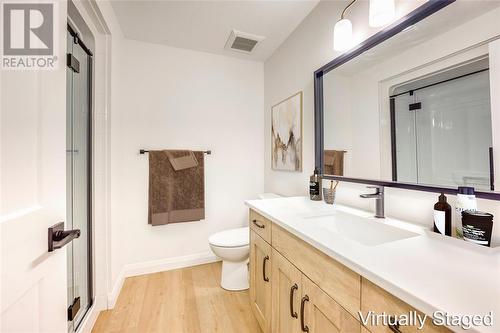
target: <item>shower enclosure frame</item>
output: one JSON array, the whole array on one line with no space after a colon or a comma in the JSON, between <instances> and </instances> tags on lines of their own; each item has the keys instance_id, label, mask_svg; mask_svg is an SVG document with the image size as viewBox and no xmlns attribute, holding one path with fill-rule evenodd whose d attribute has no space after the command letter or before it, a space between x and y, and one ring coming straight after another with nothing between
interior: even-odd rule
<instances>
[{"instance_id":1,"label":"shower enclosure frame","mask_svg":"<svg viewBox=\"0 0 500 333\"><path fill-rule=\"evenodd\" d=\"M93 125L93 97L93 53L85 44L76 31L72 28L70 24L67 24L67 30L75 40L77 44L81 46L88 56L88 95L89 115L87 133L88 137L87 143L88 149L87 168L88 172L87 183L87 200L88 204L87 209L87 228L88 232L87 247L87 253L88 295L88 304L78 325L74 326L75 333L80 328L94 303L94 290L93 267L93 257L92 253L93 249L93 199L93 188L92 184L93 180ZM69 314L70 308L68 308L68 316Z\"/></svg>"}]
</instances>

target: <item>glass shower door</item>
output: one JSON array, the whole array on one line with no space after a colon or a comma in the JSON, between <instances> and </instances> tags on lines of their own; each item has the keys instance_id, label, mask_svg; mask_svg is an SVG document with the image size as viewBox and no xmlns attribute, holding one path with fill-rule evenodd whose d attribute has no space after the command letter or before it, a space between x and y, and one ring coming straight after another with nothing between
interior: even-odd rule
<instances>
[{"instance_id":1,"label":"glass shower door","mask_svg":"<svg viewBox=\"0 0 500 333\"><path fill-rule=\"evenodd\" d=\"M483 190L491 190L490 163L490 148L492 144L492 132L489 78L489 70L484 70L413 90L393 97L391 107L394 134L393 157L396 169L394 180L413 183L453 187L460 186L470 186Z\"/></svg>"},{"instance_id":2,"label":"glass shower door","mask_svg":"<svg viewBox=\"0 0 500 333\"><path fill-rule=\"evenodd\" d=\"M490 104L489 70L477 73L429 87L421 89L415 92L416 98L422 105L422 109L416 112L417 144L418 153L417 158L418 177L419 183L428 184L437 184L453 186L471 186L477 189L490 190L489 148L492 144L492 130Z\"/></svg>"},{"instance_id":3,"label":"glass shower door","mask_svg":"<svg viewBox=\"0 0 500 333\"><path fill-rule=\"evenodd\" d=\"M91 58L83 48L75 42L75 38L68 32L67 43L68 52L71 56L73 66L68 66L67 71L67 215L67 229L79 229L81 233L80 237L74 240L68 247L68 310L69 332L75 331L81 322L92 301L91 278L91 235L90 231L91 221L91 169L90 159L91 155L90 116L90 94Z\"/></svg>"},{"instance_id":4,"label":"glass shower door","mask_svg":"<svg viewBox=\"0 0 500 333\"><path fill-rule=\"evenodd\" d=\"M394 109L396 110L394 115L395 125L395 141L396 145L395 149L396 165L394 177L396 181L411 183L418 183L417 156L416 135L415 118L415 112L408 112L408 105L414 102L414 97L409 94L404 94L394 98Z\"/></svg>"}]
</instances>

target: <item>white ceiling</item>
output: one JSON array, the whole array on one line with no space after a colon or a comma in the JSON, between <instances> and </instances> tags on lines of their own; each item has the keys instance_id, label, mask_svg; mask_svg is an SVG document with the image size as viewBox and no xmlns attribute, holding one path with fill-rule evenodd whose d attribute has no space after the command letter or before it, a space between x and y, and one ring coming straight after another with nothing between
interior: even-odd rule
<instances>
[{"instance_id":1,"label":"white ceiling","mask_svg":"<svg viewBox=\"0 0 500 333\"><path fill-rule=\"evenodd\" d=\"M112 5L124 34L126 38L183 48L260 61L266 60L292 32L317 4L319 0L289 1L285 0L273 1L175 1L162 0L153 1L121 0L113 0ZM246 54L224 49L227 39L233 29L267 38L259 43L251 54Z\"/></svg>"}]
</instances>

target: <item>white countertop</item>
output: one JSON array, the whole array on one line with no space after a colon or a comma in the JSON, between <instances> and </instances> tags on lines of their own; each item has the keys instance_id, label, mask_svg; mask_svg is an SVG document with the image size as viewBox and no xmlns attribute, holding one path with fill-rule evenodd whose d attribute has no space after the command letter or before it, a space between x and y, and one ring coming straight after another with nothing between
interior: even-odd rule
<instances>
[{"instance_id":1,"label":"white countertop","mask_svg":"<svg viewBox=\"0 0 500 333\"><path fill-rule=\"evenodd\" d=\"M455 315L485 315L493 311L493 325L475 327L465 332L500 332L500 252L429 232L423 227L388 218L381 220L372 217L373 213L363 211L336 204L332 206L321 202L312 201L305 197L284 198L246 201L246 205L303 240L419 310L430 316L436 311L443 311ZM319 219L330 212L341 211L368 218L374 223L384 223L396 226L401 226L419 234L418 236L376 245L367 246L336 233L315 227L315 216ZM456 327L449 327L456 332L465 331Z\"/></svg>"}]
</instances>

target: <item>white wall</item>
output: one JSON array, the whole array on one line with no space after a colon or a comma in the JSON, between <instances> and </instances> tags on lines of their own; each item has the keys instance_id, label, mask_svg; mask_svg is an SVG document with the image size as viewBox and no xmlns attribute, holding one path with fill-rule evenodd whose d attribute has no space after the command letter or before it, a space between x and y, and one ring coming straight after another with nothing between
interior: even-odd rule
<instances>
[{"instance_id":1,"label":"white wall","mask_svg":"<svg viewBox=\"0 0 500 333\"><path fill-rule=\"evenodd\" d=\"M95 236L96 243L100 241L102 245L96 244L96 251L101 248L100 256L105 255L106 270L105 277L107 302L106 307L108 308L113 307L121 287L112 276L112 257L115 257L112 252L111 197L112 192L111 185L112 178L111 167L111 121L114 111L113 107L121 100L117 90L114 85L119 79L115 64L118 64L120 46L124 38L120 26L109 1L97 1L99 12L102 17L102 24L104 24L109 32L105 42L104 53L96 53L96 66L100 63L105 64L102 70L105 74L104 85L104 96L100 97L106 99L105 108L99 112L104 118L99 125L103 125L94 132L104 138L105 144L97 147L95 153L103 154L107 157L102 164L96 167L97 170L103 170L103 175L104 183L96 184L95 190L98 194L100 187L102 196L96 195L94 199L104 206L104 213L101 219L106 222L100 227L105 229L105 238ZM106 61L99 62L98 57L106 57ZM114 292L111 300L108 298ZM100 178L97 174L95 178ZM93 325L87 325L91 328ZM100 147L101 151L97 152Z\"/></svg>"},{"instance_id":2,"label":"white wall","mask_svg":"<svg viewBox=\"0 0 500 333\"><path fill-rule=\"evenodd\" d=\"M247 213L243 200L254 198L263 191L263 146L262 129L264 125L261 111L263 106L263 64L205 53L123 39L113 50L113 103L111 117L111 270L112 285L119 284L122 274L128 275L131 269L136 273L162 267L179 260L193 260L213 257L209 250L208 237L214 232L247 224ZM151 149L175 149L212 150L212 155L205 156L205 191L206 219L202 221L153 227L147 223L148 201L148 156L139 154L140 148Z\"/></svg>"},{"instance_id":3,"label":"white wall","mask_svg":"<svg viewBox=\"0 0 500 333\"><path fill-rule=\"evenodd\" d=\"M325 131L324 140L324 144L325 150L345 150L344 159L344 176L352 176L352 172L355 167L352 163L353 157L353 125L357 124L353 120L350 112L354 100L360 97L356 94L356 90L351 83L351 77L340 75L326 75L323 80L324 98L324 121L329 130Z\"/></svg>"},{"instance_id":4,"label":"white wall","mask_svg":"<svg viewBox=\"0 0 500 333\"><path fill-rule=\"evenodd\" d=\"M333 51L333 28L347 2L331 1L322 1L316 7L287 39L265 63L265 159L265 181L266 191L272 191L286 195L303 194L307 193L307 180L314 167L314 125L313 121L314 113L314 101L313 72L321 66L335 58L340 53ZM271 170L270 159L271 154L270 147L270 112L271 106L296 92L304 90L303 103L303 173L290 173ZM354 42L360 42L379 30L368 27L368 2L362 1L353 5L346 16L352 21ZM401 17L418 6L425 1L397 1L397 17Z\"/></svg>"},{"instance_id":5,"label":"white wall","mask_svg":"<svg viewBox=\"0 0 500 333\"><path fill-rule=\"evenodd\" d=\"M339 16L343 3L331 2L321 2L294 32L265 63L265 159L265 190L286 195L308 195L308 178L314 167L314 137L313 72L322 65L335 58L338 54L332 50L332 43L333 27ZM287 173L270 170L270 119L269 114L270 106L287 96L300 90L304 91L303 136L304 140L304 173ZM386 189L386 213L391 216L422 224L432 225L432 207L437 200L437 195L431 193L392 189ZM372 200L359 199L359 194L368 190L362 185L343 183L339 185L337 197L338 202L373 211L374 204ZM367 29L367 11L360 10L360 15L352 15L354 35L366 37L374 33L373 29ZM493 201L479 200L479 209L488 211L500 217L500 203ZM400 15L418 6L418 2L404 2L409 7L403 8L401 2L398 6ZM494 230L494 237L500 243L500 225L495 225ZM449 198L452 206L455 198ZM359 6L368 6L363 1Z\"/></svg>"}]
</instances>

